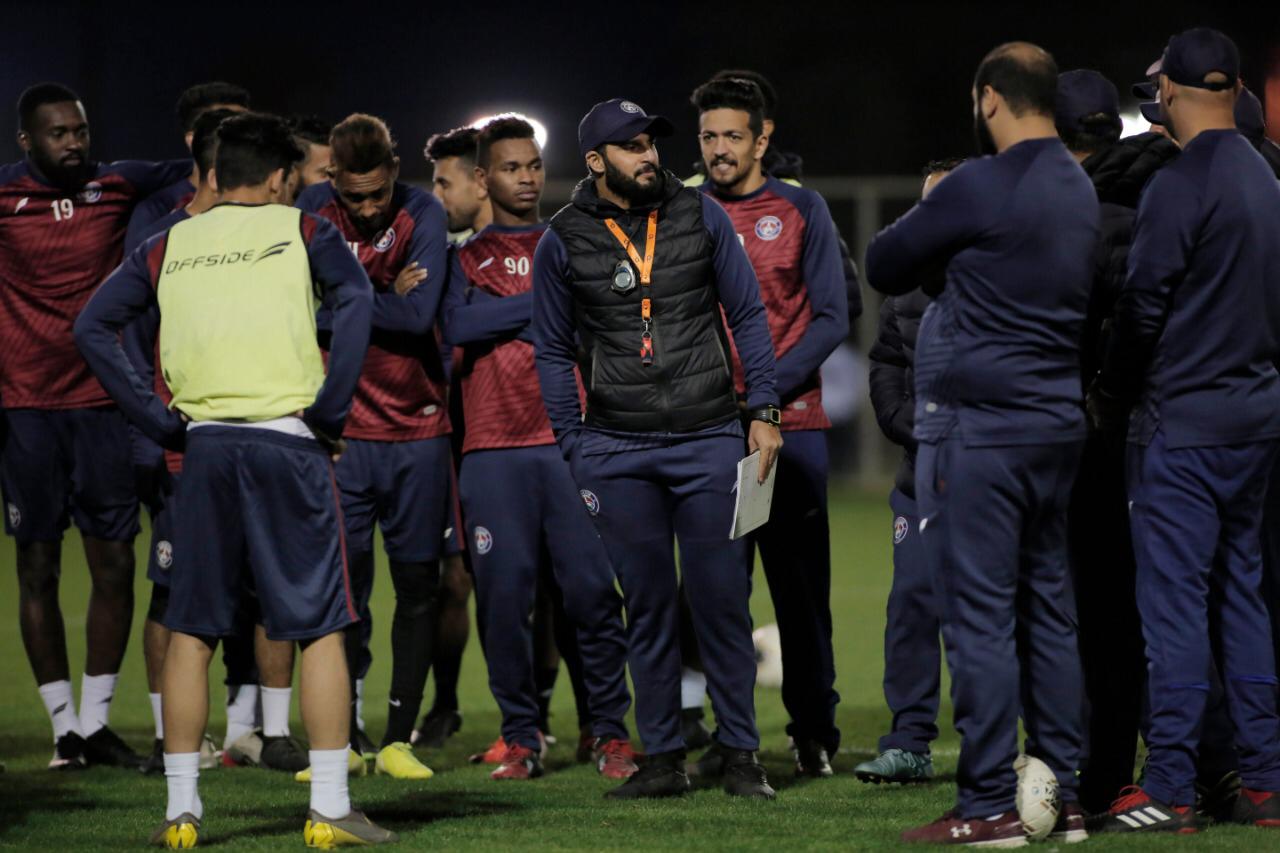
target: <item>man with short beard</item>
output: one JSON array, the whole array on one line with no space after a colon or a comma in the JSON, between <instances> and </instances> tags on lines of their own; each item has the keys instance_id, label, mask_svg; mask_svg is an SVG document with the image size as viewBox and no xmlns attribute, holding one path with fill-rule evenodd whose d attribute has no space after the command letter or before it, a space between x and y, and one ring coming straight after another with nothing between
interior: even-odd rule
<instances>
[{"instance_id":1,"label":"man with short beard","mask_svg":"<svg viewBox=\"0 0 1280 853\"><path fill-rule=\"evenodd\" d=\"M534 255L533 336L543 399L557 440L605 544L624 593L639 730L649 756L641 770L607 796L620 799L678 795L689 790L680 720L680 665L673 538L679 542L684 580L720 726L718 741L725 750L724 786L729 794L762 798L775 796L755 755L759 742L752 705L755 668L749 608L750 577L744 540L728 539L734 516L733 489L744 436L722 315L731 329L744 367L750 450L760 452L756 475L763 483L782 444L771 340L756 277L723 208L660 167L654 138L671 134L671 123L622 98L596 104L579 124L579 146L590 174L576 187L572 202L554 216ZM576 371L579 341L586 352L584 413Z\"/></svg>"},{"instance_id":2,"label":"man with short beard","mask_svg":"<svg viewBox=\"0 0 1280 853\"><path fill-rule=\"evenodd\" d=\"M786 731L793 741L797 776L824 777L832 774L829 757L837 751L841 737L834 720L839 697L834 688L835 673L830 606L830 540L827 509L827 447L825 431L831 425L822 407L819 367L848 334L848 306L835 227L823 198L813 191L787 184L765 173L762 164L770 142L763 125L763 98L755 82L730 78L710 81L695 90L690 100L699 112L699 140L708 179L700 188L713 196L728 212L758 276L776 355L776 389L783 405L783 429L787 439L779 456L779 479L771 521L755 533L781 637L784 680L781 693L790 718ZM714 774L715 769L705 756L695 766ZM741 366L735 361L737 384L741 391Z\"/></svg>"},{"instance_id":3,"label":"man with short beard","mask_svg":"<svg viewBox=\"0 0 1280 853\"><path fill-rule=\"evenodd\" d=\"M433 166L432 192L445 207L451 239L458 242L486 227L492 220L492 213L484 185L475 175L478 130L472 127L464 127L434 135L428 140L424 153Z\"/></svg>"},{"instance_id":4,"label":"man with short beard","mask_svg":"<svg viewBox=\"0 0 1280 853\"><path fill-rule=\"evenodd\" d=\"M0 392L8 430L0 460L7 532L16 539L20 621L25 649L51 721L56 745L51 768L79 768L85 761L137 767L142 761L107 725L107 716L132 623L134 557L132 543L138 531L138 507L127 424L76 350L71 326L97 286L121 260L124 235L131 211L141 199L191 172L190 158L160 164L126 160L106 165L90 159L89 124L78 96L60 84L42 83L25 90L18 102L19 140L25 159L0 168ZM87 651L79 715L74 705L58 591L62 534L72 520L81 531L93 586L86 619Z\"/></svg>"},{"instance_id":5,"label":"man with short beard","mask_svg":"<svg viewBox=\"0 0 1280 853\"><path fill-rule=\"evenodd\" d=\"M1019 710L1028 731L1027 751L1044 761L1056 775L1064 804L1055 833L1074 841L1084 834L1083 817L1076 801L1081 729L1081 675L1067 566L1066 509L1086 431L1081 405L1079 343L1092 281L1091 259L1098 239L1099 206L1092 186L1057 136L1053 120L1058 68L1049 53L1029 43L1009 43L990 51L977 70L972 91L976 134L985 157L969 161L954 171L908 213L877 235L866 253L870 285L892 296L915 289L922 273L945 266L946 278L920 329L916 362L917 493L921 539L937 588L952 683L955 723L961 734L957 807L936 821L904 833L904 841L1012 846L1026 839L1015 805Z\"/></svg>"}]
</instances>

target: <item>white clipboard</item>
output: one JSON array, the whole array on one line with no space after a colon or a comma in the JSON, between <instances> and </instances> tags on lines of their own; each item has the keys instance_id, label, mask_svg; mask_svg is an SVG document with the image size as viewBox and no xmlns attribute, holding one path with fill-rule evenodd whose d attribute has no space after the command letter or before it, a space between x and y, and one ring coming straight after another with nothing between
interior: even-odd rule
<instances>
[{"instance_id":1,"label":"white clipboard","mask_svg":"<svg viewBox=\"0 0 1280 853\"><path fill-rule=\"evenodd\" d=\"M733 520L730 533L730 539L738 539L765 524L769 519L777 467L776 460L764 482L758 483L758 471L760 452L756 451L739 461L737 468L737 479L734 489L736 497Z\"/></svg>"}]
</instances>

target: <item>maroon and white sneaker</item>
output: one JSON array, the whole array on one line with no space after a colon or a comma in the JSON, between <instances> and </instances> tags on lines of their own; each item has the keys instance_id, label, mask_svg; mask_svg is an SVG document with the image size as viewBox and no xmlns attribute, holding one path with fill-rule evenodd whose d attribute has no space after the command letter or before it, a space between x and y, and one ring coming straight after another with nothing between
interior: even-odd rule
<instances>
[{"instance_id":1,"label":"maroon and white sneaker","mask_svg":"<svg viewBox=\"0 0 1280 853\"><path fill-rule=\"evenodd\" d=\"M1086 827L1085 812L1078 802L1071 802L1062 804L1056 823L1047 839L1051 841L1070 844L1082 842L1088 840L1088 833Z\"/></svg>"},{"instance_id":2,"label":"maroon and white sneaker","mask_svg":"<svg viewBox=\"0 0 1280 853\"><path fill-rule=\"evenodd\" d=\"M598 772L606 778L624 780L629 778L638 771L638 761L643 757L634 750L629 741L615 738L599 744L593 749Z\"/></svg>"},{"instance_id":3,"label":"maroon and white sneaker","mask_svg":"<svg viewBox=\"0 0 1280 853\"><path fill-rule=\"evenodd\" d=\"M932 823L903 832L901 841L912 843L950 844L999 848L1011 848L1027 846L1029 842L1017 812L1012 810L990 819L974 818L968 819L960 818L955 811L949 812Z\"/></svg>"},{"instance_id":4,"label":"maroon and white sneaker","mask_svg":"<svg viewBox=\"0 0 1280 853\"><path fill-rule=\"evenodd\" d=\"M1260 791L1242 787L1233 812L1233 820L1238 823L1268 828L1280 828L1280 792Z\"/></svg>"},{"instance_id":5,"label":"maroon and white sneaker","mask_svg":"<svg viewBox=\"0 0 1280 853\"><path fill-rule=\"evenodd\" d=\"M539 753L518 744L508 745L499 765L490 775L493 780L527 780L539 777L544 773Z\"/></svg>"},{"instance_id":6,"label":"maroon and white sneaker","mask_svg":"<svg viewBox=\"0 0 1280 853\"><path fill-rule=\"evenodd\" d=\"M1153 799L1142 789L1136 786L1129 786L1121 790L1121 795L1106 814L1100 816L1089 829L1099 832L1172 832L1180 834L1190 834L1198 832L1198 824L1193 806L1171 806Z\"/></svg>"}]
</instances>

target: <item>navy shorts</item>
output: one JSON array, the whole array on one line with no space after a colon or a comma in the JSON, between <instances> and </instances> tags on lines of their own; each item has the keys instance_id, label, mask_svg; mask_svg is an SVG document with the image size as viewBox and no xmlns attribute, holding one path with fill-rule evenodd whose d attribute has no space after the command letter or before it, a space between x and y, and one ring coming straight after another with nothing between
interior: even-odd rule
<instances>
[{"instance_id":1,"label":"navy shorts","mask_svg":"<svg viewBox=\"0 0 1280 853\"><path fill-rule=\"evenodd\" d=\"M435 438L403 442L349 440L347 449L335 467L349 547L352 553L372 552L375 522L381 528L386 552L391 559L400 562L422 562L437 559L446 552L446 538L456 535L457 527L453 517L452 463L448 435Z\"/></svg>"},{"instance_id":2,"label":"navy shorts","mask_svg":"<svg viewBox=\"0 0 1280 853\"><path fill-rule=\"evenodd\" d=\"M127 419L114 407L59 410L13 409L5 411L4 449L0 450L0 477L5 505L5 530L22 545L38 542L59 542L72 520L83 535L110 541L131 542L139 531L138 505Z\"/></svg>"},{"instance_id":3,"label":"navy shorts","mask_svg":"<svg viewBox=\"0 0 1280 853\"><path fill-rule=\"evenodd\" d=\"M314 440L253 428L206 426L189 431L182 478L181 511L174 516L173 553L178 556L170 572L170 599L164 624L172 630L198 636L222 637L234 634L243 591L250 582L255 587L267 636L274 640L308 640L338 631L357 621L350 590L343 523L333 467L325 450Z\"/></svg>"}]
</instances>

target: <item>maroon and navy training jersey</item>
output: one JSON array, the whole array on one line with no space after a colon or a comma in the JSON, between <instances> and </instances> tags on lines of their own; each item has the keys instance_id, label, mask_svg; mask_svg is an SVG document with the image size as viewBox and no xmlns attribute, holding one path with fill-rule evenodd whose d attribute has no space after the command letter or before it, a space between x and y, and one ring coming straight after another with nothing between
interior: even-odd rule
<instances>
[{"instance_id":1,"label":"maroon and navy training jersey","mask_svg":"<svg viewBox=\"0 0 1280 853\"><path fill-rule=\"evenodd\" d=\"M121 262L124 234L132 210L139 200L190 172L190 160L162 162L125 161L97 165L92 178L77 191L62 190L48 183L27 160L0 167L0 400L6 408L64 409L106 405L112 402L76 349L72 336L73 323L99 283Z\"/></svg>"},{"instance_id":2,"label":"maroon and navy training jersey","mask_svg":"<svg viewBox=\"0 0 1280 853\"><path fill-rule=\"evenodd\" d=\"M521 227L488 226L455 250L445 310L445 339L460 346L462 358L455 358L454 367L460 377L465 424L464 453L477 450L528 447L556 443L541 394L534 358L534 346L527 339L527 328L532 316L532 257L546 228L545 224Z\"/></svg>"},{"instance_id":3,"label":"maroon and navy training jersey","mask_svg":"<svg viewBox=\"0 0 1280 853\"><path fill-rule=\"evenodd\" d=\"M777 390L783 405L783 430L825 429L831 425L822 406L819 367L848 333L847 297L836 229L824 200L816 192L769 178L760 189L744 196L721 196L709 181L700 186L727 210L759 280L775 354ZM735 381L740 393L744 387L742 366L734 349Z\"/></svg>"},{"instance_id":4,"label":"maroon and navy training jersey","mask_svg":"<svg viewBox=\"0 0 1280 853\"><path fill-rule=\"evenodd\" d=\"M354 439L382 441L410 441L437 437L450 433L447 402L447 383L434 324L446 284L448 266L446 217L440 202L432 195L410 185L396 183L393 193L391 224L370 239L360 234L331 184L326 182L307 188L298 199L297 206L334 223L367 272L375 291L372 335L344 435ZM400 272L414 260L429 273L425 281L404 297L395 294L393 285Z\"/></svg>"}]
</instances>

